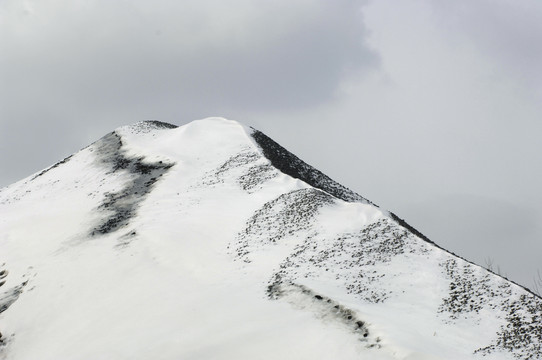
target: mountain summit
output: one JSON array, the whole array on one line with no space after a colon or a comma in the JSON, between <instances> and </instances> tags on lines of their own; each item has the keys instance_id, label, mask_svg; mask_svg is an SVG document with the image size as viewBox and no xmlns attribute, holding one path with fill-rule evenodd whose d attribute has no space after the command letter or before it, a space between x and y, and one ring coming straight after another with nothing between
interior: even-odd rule
<instances>
[{"instance_id":1,"label":"mountain summit","mask_svg":"<svg viewBox=\"0 0 542 360\"><path fill-rule=\"evenodd\" d=\"M542 359L542 299L516 284L441 249L398 217L382 209L300 160L261 132L223 118L209 118L178 127L153 120L119 128L75 154L38 173L0 190L0 359L21 360L100 359Z\"/></svg>"}]
</instances>

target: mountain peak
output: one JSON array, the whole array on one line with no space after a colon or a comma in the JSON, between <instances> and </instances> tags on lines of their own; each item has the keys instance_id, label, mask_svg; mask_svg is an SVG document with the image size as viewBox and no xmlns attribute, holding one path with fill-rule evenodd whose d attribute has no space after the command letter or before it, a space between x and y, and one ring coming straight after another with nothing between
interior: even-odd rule
<instances>
[{"instance_id":1,"label":"mountain peak","mask_svg":"<svg viewBox=\"0 0 542 360\"><path fill-rule=\"evenodd\" d=\"M94 359L98 358L163 359L254 359L299 358L452 359L542 359L542 299L507 280L439 248L395 215L388 213L299 159L262 132L224 118L207 118L180 127L156 121L146 121L116 129L74 155L0 192L0 359Z\"/></svg>"},{"instance_id":2,"label":"mountain peak","mask_svg":"<svg viewBox=\"0 0 542 360\"><path fill-rule=\"evenodd\" d=\"M154 130L167 129L173 129L179 126L172 124L155 120L144 120L146 121L141 121L134 124L125 126L128 130L129 129L134 132L144 132L142 133L149 132Z\"/></svg>"},{"instance_id":3,"label":"mountain peak","mask_svg":"<svg viewBox=\"0 0 542 360\"><path fill-rule=\"evenodd\" d=\"M183 138L187 133L193 139L197 138L208 149L212 146L223 147L222 143L217 141L215 146L211 144L217 137L233 139L250 147L247 143L247 139L254 144L253 149L265 157L277 170L294 178L303 181L309 185L326 192L342 200L349 202L358 202L372 203L358 194L331 179L320 171L309 165L290 152L260 131L237 122L220 117L212 117L194 121L178 129L177 134ZM177 126L157 121L145 121L117 129L118 134L125 136L129 134L148 134L154 130L177 129ZM179 138L179 142L185 141Z\"/></svg>"}]
</instances>

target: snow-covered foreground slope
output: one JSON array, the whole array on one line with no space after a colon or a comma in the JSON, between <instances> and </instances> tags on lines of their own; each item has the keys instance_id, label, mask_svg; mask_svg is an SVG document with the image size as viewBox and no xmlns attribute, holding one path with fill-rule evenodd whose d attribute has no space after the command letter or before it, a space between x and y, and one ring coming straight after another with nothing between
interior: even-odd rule
<instances>
[{"instance_id":1,"label":"snow-covered foreground slope","mask_svg":"<svg viewBox=\"0 0 542 360\"><path fill-rule=\"evenodd\" d=\"M145 122L119 129L54 166L0 191L0 284L0 329L1 333L0 359L330 359L542 359L542 300L514 284L435 246L392 214L381 209L302 162L261 133L229 120L214 118L194 122L179 128L159 122Z\"/></svg>"}]
</instances>

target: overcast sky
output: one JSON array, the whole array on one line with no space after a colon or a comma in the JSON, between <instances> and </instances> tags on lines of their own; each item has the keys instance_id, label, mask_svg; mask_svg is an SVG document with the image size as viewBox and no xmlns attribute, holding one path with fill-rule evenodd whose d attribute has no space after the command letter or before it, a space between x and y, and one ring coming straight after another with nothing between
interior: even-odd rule
<instances>
[{"instance_id":1,"label":"overcast sky","mask_svg":"<svg viewBox=\"0 0 542 360\"><path fill-rule=\"evenodd\" d=\"M180 125L208 116L223 116L260 129L294 153L338 181L403 218L440 245L484 266L488 257L510 278L531 288L537 269L542 270L542 2L538 0L372 1L339 0L207 1L125 0L4 0L0 1L0 186L5 186L50 165L122 125L152 118Z\"/></svg>"}]
</instances>

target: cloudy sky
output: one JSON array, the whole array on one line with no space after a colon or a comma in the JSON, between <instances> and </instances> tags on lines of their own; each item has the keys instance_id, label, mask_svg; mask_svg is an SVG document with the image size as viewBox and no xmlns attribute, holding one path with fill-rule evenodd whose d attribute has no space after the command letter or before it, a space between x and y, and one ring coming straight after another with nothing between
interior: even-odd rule
<instances>
[{"instance_id":1,"label":"cloudy sky","mask_svg":"<svg viewBox=\"0 0 542 360\"><path fill-rule=\"evenodd\" d=\"M6 186L58 161L119 126L142 120L156 119L181 125L208 116L223 116L260 129L306 161L386 209L392 210L440 245L482 265L490 261L511 279L531 288L537 269L542 270L542 83L542 3L538 0L476 0L436 1L276 0L272 1L166 0L1 0L0 9L0 186Z\"/></svg>"}]
</instances>

